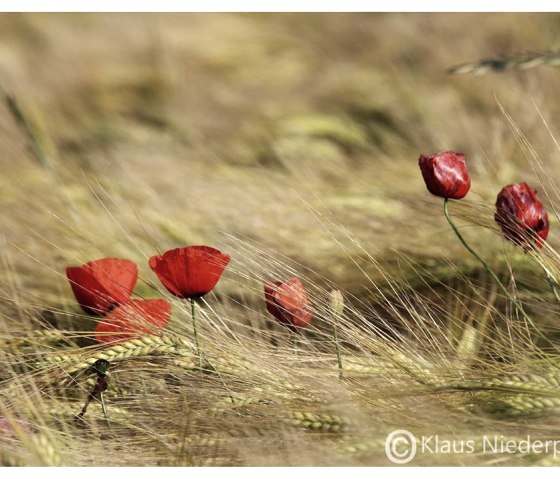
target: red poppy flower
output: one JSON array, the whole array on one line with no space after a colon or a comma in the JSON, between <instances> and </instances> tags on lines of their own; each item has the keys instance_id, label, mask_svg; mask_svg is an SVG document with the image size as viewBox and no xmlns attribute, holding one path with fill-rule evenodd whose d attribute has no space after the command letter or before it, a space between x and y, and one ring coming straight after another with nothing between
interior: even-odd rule
<instances>
[{"instance_id":1,"label":"red poppy flower","mask_svg":"<svg viewBox=\"0 0 560 479\"><path fill-rule=\"evenodd\" d=\"M150 300L132 300L115 308L110 312L97 324L95 337L97 342L111 342L127 340L143 335L150 335L159 334L166 326L171 318L171 306L166 300L160 299L152 299Z\"/></svg>"},{"instance_id":2,"label":"red poppy flower","mask_svg":"<svg viewBox=\"0 0 560 479\"><path fill-rule=\"evenodd\" d=\"M149 259L149 266L157 275L162 284L173 294L181 298L195 298L203 296L210 292L216 285L230 260L230 256L208 246L190 246L167 251L161 256L155 256Z\"/></svg>"},{"instance_id":3,"label":"red poppy flower","mask_svg":"<svg viewBox=\"0 0 560 479\"><path fill-rule=\"evenodd\" d=\"M78 267L70 267L66 268L66 274L78 303L86 313L102 315L109 311L115 305L127 302L130 298L138 276L138 269L135 263L129 260L117 258L105 258L90 262Z\"/></svg>"},{"instance_id":4,"label":"red poppy flower","mask_svg":"<svg viewBox=\"0 0 560 479\"><path fill-rule=\"evenodd\" d=\"M269 313L273 315L278 321L292 328L301 328L307 326L312 318L312 313L309 307L308 295L299 278L295 277L290 280L285 282L277 281L264 283L264 289L266 306Z\"/></svg>"},{"instance_id":5,"label":"red poppy flower","mask_svg":"<svg viewBox=\"0 0 560 479\"><path fill-rule=\"evenodd\" d=\"M501 227L504 237L515 244L522 245L526 251L532 247L534 242L537 248L541 248L549 233L549 222L547 213L543 205L537 196L537 191L529 186L524 182L508 185L503 188L497 196L495 220Z\"/></svg>"},{"instance_id":6,"label":"red poppy flower","mask_svg":"<svg viewBox=\"0 0 560 479\"><path fill-rule=\"evenodd\" d=\"M445 198L458 199L465 197L470 188L471 184L466 165L465 154L447 151L429 156L420 155L419 164L424 180L429 191L434 195Z\"/></svg>"}]
</instances>

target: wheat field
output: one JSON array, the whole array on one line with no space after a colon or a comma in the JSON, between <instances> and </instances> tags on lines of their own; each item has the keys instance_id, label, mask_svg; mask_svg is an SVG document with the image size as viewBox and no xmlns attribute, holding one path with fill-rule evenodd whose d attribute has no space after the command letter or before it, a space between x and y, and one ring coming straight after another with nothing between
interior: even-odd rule
<instances>
[{"instance_id":1,"label":"wheat field","mask_svg":"<svg viewBox=\"0 0 560 479\"><path fill-rule=\"evenodd\" d=\"M483 448L484 436L555 441L560 423L560 307L546 280L560 282L559 229L560 181L558 133L560 71L556 69L560 15L552 14L0 14L0 465L8 466L389 466L384 440L394 429L471 444L474 451L418 451L411 465L557 465L560 450L500 452ZM166 298L172 305L172 320L162 335L147 335L120 342L97 344L92 335L98 320L79 309L64 270L104 256L135 260L141 272L134 298ZM198 303L200 345L206 361L200 369L190 319L190 304L169 294L148 266L148 258L174 247L205 244L229 253L231 261L217 287ZM521 180L535 186L550 215L550 234L544 248L534 255L504 240L493 220L496 195L503 185ZM418 156L448 149L466 153L472 183L468 197L450 204L451 214L471 246L486 259L509 291L506 296L480 264L464 248L444 219L442 201L427 192L418 167ZM310 295L314 317L308 329L294 333L277 324L264 305L263 282L299 276ZM89 367L101 358L110 361L105 413L95 400L81 422L75 420L96 380ZM532 323L514 307L521 302Z\"/></svg>"}]
</instances>

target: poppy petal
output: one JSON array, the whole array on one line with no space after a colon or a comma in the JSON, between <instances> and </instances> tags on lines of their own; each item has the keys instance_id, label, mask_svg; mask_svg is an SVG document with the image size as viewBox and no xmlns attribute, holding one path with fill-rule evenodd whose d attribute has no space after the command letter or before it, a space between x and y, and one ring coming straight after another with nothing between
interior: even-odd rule
<instances>
[{"instance_id":1,"label":"poppy petal","mask_svg":"<svg viewBox=\"0 0 560 479\"><path fill-rule=\"evenodd\" d=\"M90 314L103 315L115 304L121 304L129 300L138 277L138 269L135 263L127 259L113 258L105 258L93 261L80 266L66 268L66 274L77 301L85 312Z\"/></svg>"},{"instance_id":2,"label":"poppy petal","mask_svg":"<svg viewBox=\"0 0 560 479\"><path fill-rule=\"evenodd\" d=\"M295 277L285 282L278 281L270 282L265 282L264 287L266 310L281 323L293 329L301 328L307 326L311 320L313 315L309 307L308 295L299 278Z\"/></svg>"},{"instance_id":3,"label":"poppy petal","mask_svg":"<svg viewBox=\"0 0 560 479\"><path fill-rule=\"evenodd\" d=\"M538 248L542 248L549 232L549 222L548 215L542 203L538 198L537 191L524 182L504 186L497 197L496 206L495 220L501 228L505 239L522 246L527 251L533 248L533 243Z\"/></svg>"},{"instance_id":4,"label":"poppy petal","mask_svg":"<svg viewBox=\"0 0 560 479\"><path fill-rule=\"evenodd\" d=\"M149 264L164 286L173 294L182 298L194 298L203 296L211 291L215 287L230 259L228 255L208 246L191 246L183 248L177 248L166 252L161 256L155 256L150 259Z\"/></svg>"},{"instance_id":5,"label":"poppy petal","mask_svg":"<svg viewBox=\"0 0 560 479\"><path fill-rule=\"evenodd\" d=\"M290 311L293 310L302 309L306 307L308 303L307 294L299 278L294 278L282 284L274 294L277 305L278 304L283 308Z\"/></svg>"},{"instance_id":6,"label":"poppy petal","mask_svg":"<svg viewBox=\"0 0 560 479\"><path fill-rule=\"evenodd\" d=\"M427 189L434 195L445 198L460 199L466 196L470 188L471 184L470 178L467 170L466 159L464 154L451 151L447 151L428 156L420 155L419 164Z\"/></svg>"},{"instance_id":7,"label":"poppy petal","mask_svg":"<svg viewBox=\"0 0 560 479\"><path fill-rule=\"evenodd\" d=\"M166 300L160 299L152 299L150 300L132 300L115 308L97 324L95 337L97 342L111 342L128 340L138 336L159 334L167 325L171 318L171 306Z\"/></svg>"},{"instance_id":8,"label":"poppy petal","mask_svg":"<svg viewBox=\"0 0 560 479\"><path fill-rule=\"evenodd\" d=\"M282 283L279 281L272 282L265 282L264 286L265 300L266 307L268 312L280 321L285 322L281 309L277 306L274 295L278 288Z\"/></svg>"},{"instance_id":9,"label":"poppy petal","mask_svg":"<svg viewBox=\"0 0 560 479\"><path fill-rule=\"evenodd\" d=\"M154 256L149 259L149 266L156 274L161 283L173 294L178 297L182 297L180 289L176 286L177 282L169 266L171 264L161 256Z\"/></svg>"}]
</instances>

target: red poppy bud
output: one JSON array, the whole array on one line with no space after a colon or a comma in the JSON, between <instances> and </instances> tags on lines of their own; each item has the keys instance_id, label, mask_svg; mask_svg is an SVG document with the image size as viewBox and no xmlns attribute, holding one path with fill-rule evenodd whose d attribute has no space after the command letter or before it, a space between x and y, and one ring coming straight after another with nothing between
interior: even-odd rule
<instances>
[{"instance_id":1,"label":"red poppy bud","mask_svg":"<svg viewBox=\"0 0 560 479\"><path fill-rule=\"evenodd\" d=\"M312 313L309 307L308 295L299 278L296 277L286 282L277 281L264 283L264 289L266 306L269 313L273 315L279 322L293 328L301 328L307 326L312 318Z\"/></svg>"},{"instance_id":2,"label":"red poppy bud","mask_svg":"<svg viewBox=\"0 0 560 479\"><path fill-rule=\"evenodd\" d=\"M129 260L116 258L105 258L89 262L81 266L75 267L68 267L65 271L77 301L86 313L101 315L105 314L115 305L127 302L130 298L138 277L138 269L135 263Z\"/></svg>"},{"instance_id":3,"label":"red poppy bud","mask_svg":"<svg viewBox=\"0 0 560 479\"><path fill-rule=\"evenodd\" d=\"M159 334L167 325L171 318L171 306L166 300L160 299L152 299L150 300L132 300L124 304L117 307L110 312L97 324L95 337L97 342L111 342L128 340L138 336Z\"/></svg>"},{"instance_id":4,"label":"red poppy bud","mask_svg":"<svg viewBox=\"0 0 560 479\"><path fill-rule=\"evenodd\" d=\"M465 197L469 190L471 184L466 165L465 154L448 151L429 156L420 155L419 164L424 180L429 191L434 195L445 198L458 199Z\"/></svg>"},{"instance_id":5,"label":"red poppy bud","mask_svg":"<svg viewBox=\"0 0 560 479\"><path fill-rule=\"evenodd\" d=\"M526 251L533 247L533 241L537 248L541 248L549 233L549 222L547 213L542 203L537 197L537 191L529 186L524 182L508 185L503 188L497 196L495 220L501 227L504 237L515 244L522 245Z\"/></svg>"},{"instance_id":6,"label":"red poppy bud","mask_svg":"<svg viewBox=\"0 0 560 479\"><path fill-rule=\"evenodd\" d=\"M149 266L157 275L162 284L173 294L181 298L195 298L203 296L210 292L216 285L230 260L229 256L216 249L206 246L190 246L167 251L161 256L155 256L149 259Z\"/></svg>"}]
</instances>

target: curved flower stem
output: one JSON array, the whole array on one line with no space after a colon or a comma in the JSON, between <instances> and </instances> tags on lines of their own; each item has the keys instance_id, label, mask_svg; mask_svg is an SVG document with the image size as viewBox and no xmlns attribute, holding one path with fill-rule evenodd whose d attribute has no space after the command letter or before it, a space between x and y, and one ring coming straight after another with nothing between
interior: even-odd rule
<instances>
[{"instance_id":1,"label":"curved flower stem","mask_svg":"<svg viewBox=\"0 0 560 479\"><path fill-rule=\"evenodd\" d=\"M547 281L550 287L551 291L552 291L557 302L560 303L560 294L556 286L555 281L552 276L548 271L546 267L543 264L539 263L545 273Z\"/></svg>"},{"instance_id":2,"label":"curved flower stem","mask_svg":"<svg viewBox=\"0 0 560 479\"><path fill-rule=\"evenodd\" d=\"M199 366L202 371L203 368L203 361L201 353L200 348L197 329L196 318L196 305L195 301L192 297L190 300L191 302L191 311L193 327L195 341L197 353L199 360Z\"/></svg>"},{"instance_id":3,"label":"curved flower stem","mask_svg":"<svg viewBox=\"0 0 560 479\"><path fill-rule=\"evenodd\" d=\"M448 222L456 235L463 245L483 266L496 282L507 298L511 300L512 302L528 323L536 329L536 327L531 319L524 310L522 304L512 296L505 286L496 274L490 267L467 243L450 217L448 210L448 197L444 201L444 214Z\"/></svg>"},{"instance_id":4,"label":"curved flower stem","mask_svg":"<svg viewBox=\"0 0 560 479\"><path fill-rule=\"evenodd\" d=\"M560 294L557 289L553 279L549 276L547 276L548 281L556 300L556 301L560 303Z\"/></svg>"}]
</instances>

